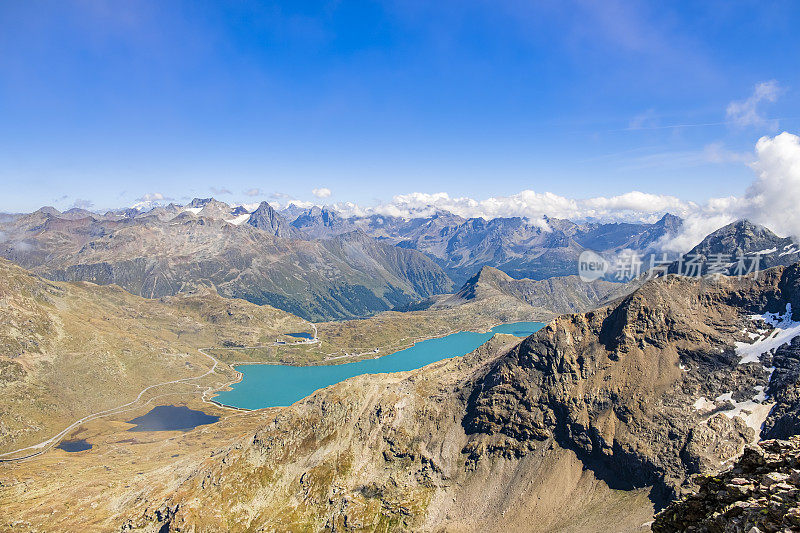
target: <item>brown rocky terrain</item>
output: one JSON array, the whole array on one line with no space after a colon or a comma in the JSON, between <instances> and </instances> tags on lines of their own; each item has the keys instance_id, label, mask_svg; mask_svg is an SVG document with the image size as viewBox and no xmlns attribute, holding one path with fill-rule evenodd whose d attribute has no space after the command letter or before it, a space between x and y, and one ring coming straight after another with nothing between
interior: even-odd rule
<instances>
[{"instance_id":1,"label":"brown rocky terrain","mask_svg":"<svg viewBox=\"0 0 800 533\"><path fill-rule=\"evenodd\" d=\"M521 343L501 336L469 356L443 361L410 373L357 377L320 391L293 406L242 415L209 432L228 436L207 440L208 453L190 452L171 465L145 466L148 483L132 480L112 498L70 516L91 517L104 527L149 530L416 530L646 531L656 505L694 487L693 474L720 471L761 435L763 428L788 427L795 421L793 398L778 395L771 380L798 381L791 359L793 322L800 307L800 266L774 268L757 279L690 279L671 276L652 280L614 304L586 313L561 316ZM32 497L57 502L68 496L43 489L26 493L43 470L18 464L4 480L4 503L21 510L28 524L43 524L44 518L25 503ZM789 339L779 350L760 358L746 355L776 340ZM92 492L76 473L70 491ZM780 351L786 351L783 367L776 362Z\"/></svg>"},{"instance_id":2,"label":"brown rocky terrain","mask_svg":"<svg viewBox=\"0 0 800 533\"><path fill-rule=\"evenodd\" d=\"M691 474L717 470L760 436L761 421L770 422L768 399L759 400L759 390L768 390L770 373L759 360L741 364L734 342L750 342L749 331L770 326L749 316L755 314L784 312L788 303L798 310L800 270L796 267L773 269L757 280L724 278L718 281L670 277L654 280L612 306L583 314L562 316L508 352L481 362L468 359L441 365L448 376L419 378L424 383L451 386L398 395L399 386L390 386L382 396L342 394L336 386L296 409L284 415L238 450L234 449L197 477L210 481L201 492L193 481L161 504L178 510L166 523L215 523L204 506L193 503L200 492L212 502L226 493L245 514L234 514L242 527L277 525L288 519L279 509L292 508L291 520L311 521L315 528L351 525L358 519L373 528L386 519L400 528L477 527L468 517L479 516L502 528L514 525L501 519L503 512L545 525L546 508L574 500L568 492L532 503L520 488L503 485L500 479L555 481L541 473L570 456L611 494L635 495L646 487L657 504L691 485ZM272 481L249 491L227 492L229 475L251 476L267 467ZM364 516L365 496L363 486L368 494L384 494L401 488L407 505L400 510L383 500ZM473 491L479 486L493 486L491 504L478 507ZM316 468L299 472L293 468L297 463ZM342 467L331 461L345 450ZM304 480L321 493L305 492ZM256 496L261 490L269 490L268 501ZM324 471L323 484L312 481ZM414 405L409 418L400 414ZM371 449L367 457L353 451ZM633 516L643 508L630 505Z\"/></svg>"},{"instance_id":3,"label":"brown rocky terrain","mask_svg":"<svg viewBox=\"0 0 800 533\"><path fill-rule=\"evenodd\" d=\"M698 490L672 504L657 515L652 530L657 533L691 532L704 533L716 532L727 533L756 531L774 533L787 533L800 530L800 436L794 436L787 440L768 440L747 447L742 456L729 470L718 474L698 475L694 480L698 485Z\"/></svg>"}]
</instances>

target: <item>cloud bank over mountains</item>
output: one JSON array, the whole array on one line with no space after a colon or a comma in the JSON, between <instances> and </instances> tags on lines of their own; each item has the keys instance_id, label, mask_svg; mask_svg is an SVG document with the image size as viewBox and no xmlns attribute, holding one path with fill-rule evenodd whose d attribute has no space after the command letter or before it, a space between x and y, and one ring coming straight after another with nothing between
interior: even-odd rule
<instances>
[{"instance_id":1,"label":"cloud bank over mountains","mask_svg":"<svg viewBox=\"0 0 800 533\"><path fill-rule=\"evenodd\" d=\"M634 191L615 196L573 199L551 193L525 190L511 196L498 196L480 200L468 197L455 197L445 192L432 193L416 192L394 196L392 201L365 207L351 202L333 203L332 207L345 217L377 215L409 218L430 216L440 211L447 211L465 218L480 217L487 219L502 217L525 217L547 230L546 217L607 222L654 222L668 212L684 218L683 232L661 246L668 251L685 252L713 231L740 218L745 218L768 227L780 235L800 238L800 137L787 132L772 137L766 136L759 139L747 163L755 174L753 183L739 196L712 198L701 204L682 200L675 196ZM276 199L269 202L279 209L294 205L301 208L323 206L323 202L295 200L285 195L271 195ZM151 193L139 199L145 203L167 198L157 193ZM330 196L329 188L314 189L313 194L320 200ZM244 203L245 207L252 211L259 203Z\"/></svg>"},{"instance_id":2,"label":"cloud bank over mountains","mask_svg":"<svg viewBox=\"0 0 800 533\"><path fill-rule=\"evenodd\" d=\"M755 174L755 180L742 195L710 199L704 204L684 201L675 196L651 194L635 191L616 196L573 199L546 192L526 190L511 196L500 196L481 200L465 197L452 197L444 192L431 194L419 192L395 196L391 202L370 207L363 207L350 203L335 204L335 208L347 216L361 216L375 214L406 217L429 216L439 210L445 210L467 218L526 217L546 225L544 217L566 218L571 220L626 221L655 221L667 212L680 216L685 220L683 232L668 242L663 243L664 248L671 251L686 251L716 229L743 217L768 227L780 235L800 238L800 137L787 132L772 137L764 136L757 142L750 166Z\"/></svg>"}]
</instances>

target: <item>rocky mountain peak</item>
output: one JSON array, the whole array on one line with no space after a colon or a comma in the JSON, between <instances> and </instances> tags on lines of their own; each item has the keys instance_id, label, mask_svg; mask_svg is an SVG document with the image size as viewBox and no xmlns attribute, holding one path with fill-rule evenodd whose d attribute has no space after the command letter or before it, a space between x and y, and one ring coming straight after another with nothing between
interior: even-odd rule
<instances>
[{"instance_id":1,"label":"rocky mountain peak","mask_svg":"<svg viewBox=\"0 0 800 533\"><path fill-rule=\"evenodd\" d=\"M328 206L314 206L300 214L291 224L298 228L304 228L312 226L321 226L327 228L331 228L341 224L341 218L336 210Z\"/></svg>"},{"instance_id":2,"label":"rocky mountain peak","mask_svg":"<svg viewBox=\"0 0 800 533\"><path fill-rule=\"evenodd\" d=\"M53 216L60 216L61 212L57 209L51 206L44 206L39 209L31 214L37 214Z\"/></svg>"},{"instance_id":3,"label":"rocky mountain peak","mask_svg":"<svg viewBox=\"0 0 800 533\"><path fill-rule=\"evenodd\" d=\"M466 300L470 300L479 297L487 291L499 290L498 282L503 281L512 281L513 279L502 271L490 266L483 266L477 273L466 281L456 294L457 297Z\"/></svg>"},{"instance_id":4,"label":"rocky mountain peak","mask_svg":"<svg viewBox=\"0 0 800 533\"><path fill-rule=\"evenodd\" d=\"M727 225L708 235L704 240L689 252L704 255L719 253L734 254L738 251L745 253L754 253L784 245L788 239L779 237L767 228L743 219Z\"/></svg>"},{"instance_id":5,"label":"rocky mountain peak","mask_svg":"<svg viewBox=\"0 0 800 533\"><path fill-rule=\"evenodd\" d=\"M267 202L263 201L256 210L252 212L247 222L249 225L261 230L282 238L304 238L304 235L294 227L284 218Z\"/></svg>"},{"instance_id":6,"label":"rocky mountain peak","mask_svg":"<svg viewBox=\"0 0 800 533\"><path fill-rule=\"evenodd\" d=\"M669 233L675 233L679 229L683 222L683 220L679 217L670 213L666 213L657 223L656 221L656 226L662 228Z\"/></svg>"},{"instance_id":7,"label":"rocky mountain peak","mask_svg":"<svg viewBox=\"0 0 800 533\"><path fill-rule=\"evenodd\" d=\"M232 212L231 206L224 202L219 201L212 198L207 200L198 213L198 215L214 219L225 219L231 216Z\"/></svg>"},{"instance_id":8,"label":"rocky mountain peak","mask_svg":"<svg viewBox=\"0 0 800 533\"><path fill-rule=\"evenodd\" d=\"M194 208L202 208L211 203L217 201L212 197L208 198L195 198L185 207Z\"/></svg>"}]
</instances>

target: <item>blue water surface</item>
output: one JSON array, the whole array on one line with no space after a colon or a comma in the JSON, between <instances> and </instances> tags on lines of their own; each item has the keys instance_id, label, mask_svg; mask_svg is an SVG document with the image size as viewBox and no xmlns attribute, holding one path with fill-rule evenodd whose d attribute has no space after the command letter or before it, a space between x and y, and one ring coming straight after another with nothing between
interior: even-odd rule
<instances>
[{"instance_id":1,"label":"blue water surface","mask_svg":"<svg viewBox=\"0 0 800 533\"><path fill-rule=\"evenodd\" d=\"M387 373L413 370L443 359L464 355L471 352L491 338L494 333L506 333L521 337L529 335L542 328L544 324L537 322L518 322L495 327L489 333L459 332L442 337L419 342L407 349L374 359L335 365L299 366L258 364L252 365L242 365L236 368L243 374L242 380L232 386L232 390L220 392L215 400L226 405L249 409L289 405L309 395L317 390L361 374Z\"/></svg>"}]
</instances>

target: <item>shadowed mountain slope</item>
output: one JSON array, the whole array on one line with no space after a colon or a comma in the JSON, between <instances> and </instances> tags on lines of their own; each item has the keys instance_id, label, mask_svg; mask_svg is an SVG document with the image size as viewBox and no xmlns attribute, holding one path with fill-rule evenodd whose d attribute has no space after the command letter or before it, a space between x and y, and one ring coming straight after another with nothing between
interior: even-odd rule
<instances>
[{"instance_id":1,"label":"shadowed mountain slope","mask_svg":"<svg viewBox=\"0 0 800 533\"><path fill-rule=\"evenodd\" d=\"M90 281L100 284L116 284L135 294L152 298L180 293L200 283L210 283L224 296L240 298L259 304L269 304L309 319L333 319L367 315L452 289L452 283L435 263L419 252L399 249L364 237L357 239L343 236L332 242L280 237L284 235L295 236L300 232L282 221L270 206L264 204L250 216L248 224L225 219L194 214L206 210L227 211L212 201L203 201L196 207L189 207L167 221L155 216L109 220L91 217L64 219L42 210L16 218L2 226L7 238L0 246L0 255L51 279L67 281Z\"/></svg>"}]
</instances>

